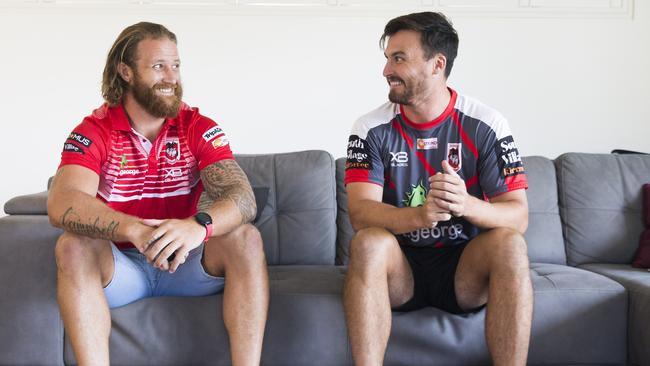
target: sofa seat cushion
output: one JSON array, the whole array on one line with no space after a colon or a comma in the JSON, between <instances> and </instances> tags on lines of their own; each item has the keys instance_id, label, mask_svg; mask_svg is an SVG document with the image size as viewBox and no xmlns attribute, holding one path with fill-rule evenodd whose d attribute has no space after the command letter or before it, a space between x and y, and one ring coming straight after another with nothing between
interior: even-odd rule
<instances>
[{"instance_id":1,"label":"sofa seat cushion","mask_svg":"<svg viewBox=\"0 0 650 366\"><path fill-rule=\"evenodd\" d=\"M562 265L533 263L530 267L535 299L531 345L528 360L529 364L613 364L625 365L626 355L626 342L625 329L627 302L627 294L621 285L605 277L583 270ZM481 365L491 363L484 338L484 326L485 310L463 316L452 316L434 308L426 308L410 313L394 313L392 331L386 356L386 364L398 365Z\"/></svg>"},{"instance_id":2,"label":"sofa seat cushion","mask_svg":"<svg viewBox=\"0 0 650 366\"><path fill-rule=\"evenodd\" d=\"M585 264L580 267L606 276L620 283L627 288L629 295L628 334L630 363L634 365L650 365L650 270L635 268L629 265L611 264Z\"/></svg>"},{"instance_id":3,"label":"sofa seat cushion","mask_svg":"<svg viewBox=\"0 0 650 366\"><path fill-rule=\"evenodd\" d=\"M624 364L626 355L625 341L627 294L620 284L592 272L556 264L532 264L531 273L535 294L533 333L529 360L530 364ZM271 266L269 270L271 298L263 350L264 363L272 365L352 365L341 296L346 267L326 266ZM222 317L222 294L197 298L151 298L112 310L111 359L113 364L207 364L224 365L230 363L228 340ZM489 364L489 356L484 338L485 310L465 316L453 316L432 307L409 313L393 313L392 331L386 354L385 365L466 365ZM66 362L73 362L71 348L66 343Z\"/></svg>"},{"instance_id":4,"label":"sofa seat cushion","mask_svg":"<svg viewBox=\"0 0 650 366\"><path fill-rule=\"evenodd\" d=\"M343 277L340 267L326 266L269 266L270 289L271 295L263 348L263 365L349 365L352 361L348 346L341 296ZM223 321L223 294L204 297L161 297L144 299L120 308L112 309L112 331L110 339L111 365L231 365L228 337ZM65 364L75 363L69 339L66 335Z\"/></svg>"}]
</instances>

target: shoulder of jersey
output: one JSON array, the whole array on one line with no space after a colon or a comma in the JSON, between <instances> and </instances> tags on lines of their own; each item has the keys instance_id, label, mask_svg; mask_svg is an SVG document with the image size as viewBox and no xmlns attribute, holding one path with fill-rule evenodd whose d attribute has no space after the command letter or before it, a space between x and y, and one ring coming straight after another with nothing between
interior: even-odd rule
<instances>
[{"instance_id":1,"label":"shoulder of jersey","mask_svg":"<svg viewBox=\"0 0 650 366\"><path fill-rule=\"evenodd\" d=\"M94 110L93 111L89 117L90 117L96 120L103 120L107 118L108 116L108 108L111 108L105 102L103 105L99 107Z\"/></svg>"},{"instance_id":2,"label":"shoulder of jersey","mask_svg":"<svg viewBox=\"0 0 650 366\"><path fill-rule=\"evenodd\" d=\"M386 102L377 108L363 115L356 120L353 126L351 134L360 136L361 138L365 138L369 130L380 125L391 122L399 112L399 105L391 102Z\"/></svg>"},{"instance_id":3,"label":"shoulder of jersey","mask_svg":"<svg viewBox=\"0 0 650 366\"><path fill-rule=\"evenodd\" d=\"M499 112L495 109L470 96L458 94L456 102L455 109L467 116L480 121L488 125L491 129L495 131L499 137L510 134L510 130L508 126L506 118Z\"/></svg>"},{"instance_id":4,"label":"shoulder of jersey","mask_svg":"<svg viewBox=\"0 0 650 366\"><path fill-rule=\"evenodd\" d=\"M110 131L111 127L109 107L105 102L104 104L92 111L92 113L84 118L80 126L87 126L81 128L90 128L96 131Z\"/></svg>"}]
</instances>

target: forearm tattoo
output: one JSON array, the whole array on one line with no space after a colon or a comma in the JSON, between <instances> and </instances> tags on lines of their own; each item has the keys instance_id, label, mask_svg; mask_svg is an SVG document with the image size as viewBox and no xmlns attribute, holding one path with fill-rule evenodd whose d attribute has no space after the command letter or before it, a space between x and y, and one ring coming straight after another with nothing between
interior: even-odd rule
<instances>
[{"instance_id":1,"label":"forearm tattoo","mask_svg":"<svg viewBox=\"0 0 650 366\"><path fill-rule=\"evenodd\" d=\"M116 239L117 230L119 226L119 222L115 221L111 221L108 223L101 223L99 217L95 218L95 220L90 219L87 223L83 223L81 218L77 212L70 206L61 217L61 224L65 230L81 235L94 238L112 240L112 241Z\"/></svg>"},{"instance_id":2,"label":"forearm tattoo","mask_svg":"<svg viewBox=\"0 0 650 366\"><path fill-rule=\"evenodd\" d=\"M205 190L204 194L201 197L198 205L200 210L210 207L212 203L218 201L231 200L238 208L242 217L242 223L246 223L252 221L256 213L256 206L254 196L248 180L245 174L234 160L225 160L214 163L201 171L201 177Z\"/></svg>"}]
</instances>

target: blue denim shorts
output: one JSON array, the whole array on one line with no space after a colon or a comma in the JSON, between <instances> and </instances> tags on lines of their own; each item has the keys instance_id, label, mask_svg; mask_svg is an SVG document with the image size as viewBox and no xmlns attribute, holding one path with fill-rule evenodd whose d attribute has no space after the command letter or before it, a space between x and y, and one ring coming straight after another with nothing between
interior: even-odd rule
<instances>
[{"instance_id":1,"label":"blue denim shorts","mask_svg":"<svg viewBox=\"0 0 650 366\"><path fill-rule=\"evenodd\" d=\"M135 248L120 250L112 243L111 244L114 261L114 273L111 282L103 289L110 308L122 306L146 297L167 296L205 296L215 294L223 291L225 283L224 277L214 277L207 273L201 263L203 252L203 244L189 252L188 257L184 263L172 274L166 271L161 271L148 263L146 257Z\"/></svg>"}]
</instances>

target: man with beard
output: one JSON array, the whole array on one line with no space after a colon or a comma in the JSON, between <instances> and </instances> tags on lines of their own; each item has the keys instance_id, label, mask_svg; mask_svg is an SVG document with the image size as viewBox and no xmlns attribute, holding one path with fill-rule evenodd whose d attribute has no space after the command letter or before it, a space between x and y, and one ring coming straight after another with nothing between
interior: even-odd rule
<instances>
[{"instance_id":1,"label":"man with beard","mask_svg":"<svg viewBox=\"0 0 650 366\"><path fill-rule=\"evenodd\" d=\"M430 306L455 314L474 312L486 305L486 335L488 348L495 365L525 365L527 356L533 304L526 245L523 236L528 220L526 194L527 182L520 157L506 120L496 111L447 87L447 81L457 52L458 36L451 24L441 13L424 12L394 18L386 26L380 42L387 60L383 72L390 87L389 102L356 120L349 141L345 181L348 194L350 218L356 233L351 242L349 267L344 290L344 302L353 358L357 365L377 365L382 363L391 327L391 311L411 311Z\"/></svg>"},{"instance_id":2,"label":"man with beard","mask_svg":"<svg viewBox=\"0 0 650 366\"><path fill-rule=\"evenodd\" d=\"M102 93L106 102L78 125L65 141L61 162L49 193L48 212L51 222L64 230L56 245L58 302L66 331L70 338L79 365L109 365L110 308L121 306L145 297L156 296L203 296L223 291L223 318L229 334L232 363L236 365L259 365L268 305L268 277L260 233L250 223L256 212L254 197L248 179L235 161L223 131L217 124L183 102L179 70L180 64L175 35L161 25L143 22L128 27L121 33L109 52L103 76Z\"/></svg>"}]
</instances>

